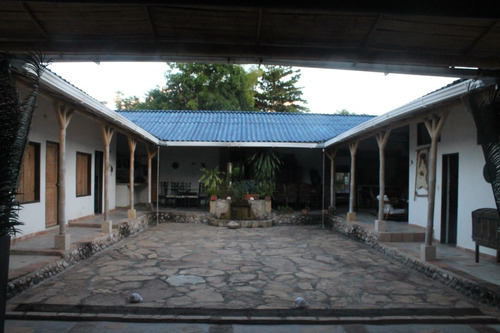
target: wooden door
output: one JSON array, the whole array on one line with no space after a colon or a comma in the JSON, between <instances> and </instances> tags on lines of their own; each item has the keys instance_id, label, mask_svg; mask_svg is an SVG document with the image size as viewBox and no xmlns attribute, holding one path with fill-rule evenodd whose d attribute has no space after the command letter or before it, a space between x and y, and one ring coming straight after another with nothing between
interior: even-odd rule
<instances>
[{"instance_id":1,"label":"wooden door","mask_svg":"<svg viewBox=\"0 0 500 333\"><path fill-rule=\"evenodd\" d=\"M457 228L458 206L458 190L459 154L447 154L443 155L442 172L442 195L441 218L441 243L455 245L457 240Z\"/></svg>"},{"instance_id":2,"label":"wooden door","mask_svg":"<svg viewBox=\"0 0 500 333\"><path fill-rule=\"evenodd\" d=\"M57 143L47 142L46 149L46 183L45 198L46 204L45 210L46 214L45 215L46 227L55 226L58 222L58 190L57 186L58 180L58 153L59 147Z\"/></svg>"},{"instance_id":3,"label":"wooden door","mask_svg":"<svg viewBox=\"0 0 500 333\"><path fill-rule=\"evenodd\" d=\"M102 213L103 205L103 176L104 178L103 152L99 151L95 151L95 165L94 172L95 176L94 181L94 214L98 214Z\"/></svg>"},{"instance_id":4,"label":"wooden door","mask_svg":"<svg viewBox=\"0 0 500 333\"><path fill-rule=\"evenodd\" d=\"M156 203L157 201L157 162L156 158L153 158L152 162L151 173L152 171L151 180L151 199L152 203Z\"/></svg>"}]
</instances>

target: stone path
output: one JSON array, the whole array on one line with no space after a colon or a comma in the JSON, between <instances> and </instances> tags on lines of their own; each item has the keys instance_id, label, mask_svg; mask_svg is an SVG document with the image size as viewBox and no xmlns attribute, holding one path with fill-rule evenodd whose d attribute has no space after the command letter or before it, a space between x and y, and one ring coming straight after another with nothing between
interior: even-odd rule
<instances>
[{"instance_id":1,"label":"stone path","mask_svg":"<svg viewBox=\"0 0 500 333\"><path fill-rule=\"evenodd\" d=\"M312 309L357 309L361 310L442 309L473 308L469 300L452 290L398 263L393 263L365 245L353 241L328 230L303 226L232 230L196 224L164 224L153 227L141 234L130 237L119 244L75 266L71 269L9 301L10 308L20 304L111 307L136 306L153 309L166 308L243 309L292 309L296 296L304 297ZM133 291L139 293L145 300L139 304L130 304L128 298Z\"/></svg>"}]
</instances>

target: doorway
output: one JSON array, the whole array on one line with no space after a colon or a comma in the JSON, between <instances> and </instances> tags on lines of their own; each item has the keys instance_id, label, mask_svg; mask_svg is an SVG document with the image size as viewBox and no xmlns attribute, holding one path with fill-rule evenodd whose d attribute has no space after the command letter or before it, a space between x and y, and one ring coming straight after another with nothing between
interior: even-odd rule
<instances>
[{"instance_id":1,"label":"doorway","mask_svg":"<svg viewBox=\"0 0 500 333\"><path fill-rule=\"evenodd\" d=\"M46 227L56 226L58 222L58 186L57 188L58 180L58 157L59 147L58 143L50 142L46 142L46 167L45 200L45 223Z\"/></svg>"},{"instance_id":2,"label":"doorway","mask_svg":"<svg viewBox=\"0 0 500 333\"><path fill-rule=\"evenodd\" d=\"M95 174L94 183L94 214L98 214L102 213L103 205L103 152L99 151L95 151L95 166L94 170Z\"/></svg>"},{"instance_id":3,"label":"doorway","mask_svg":"<svg viewBox=\"0 0 500 333\"><path fill-rule=\"evenodd\" d=\"M458 162L459 153L449 154L443 155L442 166L442 194L441 217L441 243L445 244L456 245L457 239L457 226L458 204Z\"/></svg>"}]
</instances>

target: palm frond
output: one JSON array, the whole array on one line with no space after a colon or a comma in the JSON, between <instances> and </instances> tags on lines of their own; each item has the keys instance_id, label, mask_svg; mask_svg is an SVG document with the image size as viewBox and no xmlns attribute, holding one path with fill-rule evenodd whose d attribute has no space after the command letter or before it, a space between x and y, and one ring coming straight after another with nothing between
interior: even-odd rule
<instances>
[{"instance_id":1,"label":"palm frond","mask_svg":"<svg viewBox=\"0 0 500 333\"><path fill-rule=\"evenodd\" d=\"M477 89L469 88L471 92L469 95L469 101L470 107L476 126L479 142L481 144L486 163L486 168L491 180L491 184L498 212L500 213L500 92L492 88L488 94L481 94Z\"/></svg>"},{"instance_id":2,"label":"palm frond","mask_svg":"<svg viewBox=\"0 0 500 333\"><path fill-rule=\"evenodd\" d=\"M34 53L25 58L27 74L32 89L26 98L21 101L13 75L11 64L12 57L7 54L0 54L0 122L3 127L0 133L0 167L0 173L2 177L0 184L0 236L12 235L20 231L17 226L23 224L19 220L18 212L20 208L19 203L16 197L20 171L25 148L28 142L28 136L32 118L36 105L36 99L39 87L39 78L44 68L43 64L43 57L38 53Z\"/></svg>"}]
</instances>

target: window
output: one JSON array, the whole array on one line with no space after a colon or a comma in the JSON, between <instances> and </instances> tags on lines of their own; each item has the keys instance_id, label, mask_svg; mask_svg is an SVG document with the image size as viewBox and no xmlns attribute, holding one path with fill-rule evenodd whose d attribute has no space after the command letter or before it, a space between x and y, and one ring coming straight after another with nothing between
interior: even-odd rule
<instances>
[{"instance_id":1,"label":"window","mask_svg":"<svg viewBox=\"0 0 500 333\"><path fill-rule=\"evenodd\" d=\"M20 180L17 197L19 202L22 203L38 202L40 199L40 144L30 142L27 146L25 152L22 168L21 167L19 178Z\"/></svg>"},{"instance_id":2,"label":"window","mask_svg":"<svg viewBox=\"0 0 500 333\"><path fill-rule=\"evenodd\" d=\"M91 155L89 154L77 152L76 169L76 196L86 196L91 195Z\"/></svg>"}]
</instances>

